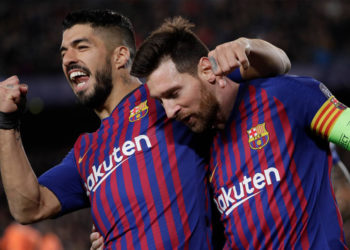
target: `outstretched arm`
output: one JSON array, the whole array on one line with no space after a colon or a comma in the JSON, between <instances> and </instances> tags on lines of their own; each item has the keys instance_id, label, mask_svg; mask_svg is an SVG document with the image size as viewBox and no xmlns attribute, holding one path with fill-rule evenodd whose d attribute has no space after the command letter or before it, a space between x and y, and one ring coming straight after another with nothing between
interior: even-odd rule
<instances>
[{"instance_id":1,"label":"outstretched arm","mask_svg":"<svg viewBox=\"0 0 350 250\"><path fill-rule=\"evenodd\" d=\"M13 76L0 83L0 168L2 180L12 216L19 222L24 224L34 222L57 214L60 210L60 203L54 194L49 190L38 183L37 178L31 167L23 148L20 133L18 129L17 116L21 103L27 92L27 86L19 83L19 79L15 76Z\"/></svg>"},{"instance_id":2,"label":"outstretched arm","mask_svg":"<svg viewBox=\"0 0 350 250\"><path fill-rule=\"evenodd\" d=\"M260 39L250 39L241 37L236 40L219 45L213 50L209 52L208 56L216 60L217 65L213 67L214 73L219 76L228 74L238 67L240 68L240 72L243 79L251 79L261 77L268 77L287 73L290 69L291 65L289 58L284 51L268 42Z\"/></svg>"}]
</instances>

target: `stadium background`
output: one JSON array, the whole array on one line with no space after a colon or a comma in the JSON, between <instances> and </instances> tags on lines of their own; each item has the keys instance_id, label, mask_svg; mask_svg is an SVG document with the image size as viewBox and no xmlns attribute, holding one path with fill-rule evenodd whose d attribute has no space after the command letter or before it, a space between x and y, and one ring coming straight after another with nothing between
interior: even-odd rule
<instances>
[{"instance_id":1,"label":"stadium background","mask_svg":"<svg viewBox=\"0 0 350 250\"><path fill-rule=\"evenodd\" d=\"M292 61L291 74L308 75L320 80L344 103L350 106L350 86L348 77L350 66L350 2L346 0L193 0L161 0L91 0L87 1L71 0L49 1L36 1L1 0L0 8L0 81L14 74L18 75L22 82L29 85L27 109L22 122L22 134L24 145L35 172L39 175L62 159L74 143L75 139L81 132L92 131L98 127L99 121L94 113L77 104L61 70L59 50L61 39L61 21L69 11L84 8L112 8L128 16L134 24L138 46L145 37L167 17L181 15L188 18L197 25L195 31L211 50L217 44L243 36L263 38L285 50ZM76 212L59 219L37 223L32 226L43 232L54 232L60 237L66 249L88 249L91 222L89 210ZM0 191L0 236L12 221L1 184ZM339 153L346 165L350 168L350 153L340 149ZM341 203L350 209L350 193L344 193ZM345 228L348 240L350 242L349 214L347 214Z\"/></svg>"}]
</instances>

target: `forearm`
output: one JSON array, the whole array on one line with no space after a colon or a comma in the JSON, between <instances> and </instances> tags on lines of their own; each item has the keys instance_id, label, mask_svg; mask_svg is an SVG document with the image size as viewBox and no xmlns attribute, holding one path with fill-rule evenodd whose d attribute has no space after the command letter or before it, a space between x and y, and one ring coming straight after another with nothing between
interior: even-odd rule
<instances>
[{"instance_id":1,"label":"forearm","mask_svg":"<svg viewBox=\"0 0 350 250\"><path fill-rule=\"evenodd\" d=\"M250 66L245 71L243 67L240 68L241 74L243 79L250 79L258 77L268 77L287 73L290 70L291 64L289 59L285 52L279 48L263 40L259 39L249 39L250 52L248 56Z\"/></svg>"},{"instance_id":2,"label":"forearm","mask_svg":"<svg viewBox=\"0 0 350 250\"><path fill-rule=\"evenodd\" d=\"M37 178L31 167L23 148L19 131L13 129L11 130L6 130L0 129L0 165L2 180L11 213L16 220L22 223L30 223L44 218L50 215L49 210L44 209L46 205L44 201L47 194L43 190L44 188L39 185Z\"/></svg>"}]
</instances>

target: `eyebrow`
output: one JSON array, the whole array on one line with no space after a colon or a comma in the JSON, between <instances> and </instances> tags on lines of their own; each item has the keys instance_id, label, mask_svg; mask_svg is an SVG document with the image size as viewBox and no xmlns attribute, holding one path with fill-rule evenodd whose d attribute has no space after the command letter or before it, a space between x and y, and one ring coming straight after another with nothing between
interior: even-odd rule
<instances>
[{"instance_id":1,"label":"eyebrow","mask_svg":"<svg viewBox=\"0 0 350 250\"><path fill-rule=\"evenodd\" d=\"M162 93L161 92L161 97L165 97L165 98L172 94L172 92L176 91L178 88L176 85L175 87L171 87L171 88Z\"/></svg>"},{"instance_id":2,"label":"eyebrow","mask_svg":"<svg viewBox=\"0 0 350 250\"><path fill-rule=\"evenodd\" d=\"M70 45L74 46L73 47L82 42L84 42L91 43L89 39L85 38L80 38L78 39L77 39L71 42ZM67 50L67 48L63 46L61 46L59 50L61 54L62 52L63 51Z\"/></svg>"}]
</instances>

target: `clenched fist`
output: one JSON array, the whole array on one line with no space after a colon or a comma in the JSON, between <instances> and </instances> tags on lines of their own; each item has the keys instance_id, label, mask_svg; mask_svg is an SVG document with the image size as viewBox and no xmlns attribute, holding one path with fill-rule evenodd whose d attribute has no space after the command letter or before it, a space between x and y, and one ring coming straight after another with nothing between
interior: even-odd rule
<instances>
[{"instance_id":1,"label":"clenched fist","mask_svg":"<svg viewBox=\"0 0 350 250\"><path fill-rule=\"evenodd\" d=\"M17 128L19 124L19 120L20 116L23 111L25 106L26 96L28 90L28 86L24 84L21 84L17 76L13 76L1 82L0 83L0 129L10 129Z\"/></svg>"}]
</instances>

